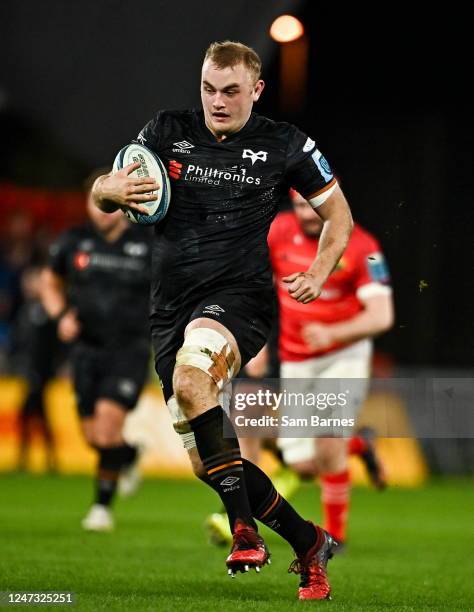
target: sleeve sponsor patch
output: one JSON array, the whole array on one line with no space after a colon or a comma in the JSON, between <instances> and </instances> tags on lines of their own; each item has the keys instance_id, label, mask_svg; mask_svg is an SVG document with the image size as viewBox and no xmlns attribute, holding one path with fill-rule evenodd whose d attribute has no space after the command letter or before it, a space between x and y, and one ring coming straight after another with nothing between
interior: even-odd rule
<instances>
[{"instance_id":1,"label":"sleeve sponsor patch","mask_svg":"<svg viewBox=\"0 0 474 612\"><path fill-rule=\"evenodd\" d=\"M368 273L372 281L382 283L389 283L390 279L389 271L383 254L379 252L375 252L368 255L366 260Z\"/></svg>"},{"instance_id":2,"label":"sleeve sponsor patch","mask_svg":"<svg viewBox=\"0 0 474 612\"><path fill-rule=\"evenodd\" d=\"M326 159L317 148L311 156L318 169L320 173L327 183L333 179L333 174L328 162Z\"/></svg>"}]
</instances>

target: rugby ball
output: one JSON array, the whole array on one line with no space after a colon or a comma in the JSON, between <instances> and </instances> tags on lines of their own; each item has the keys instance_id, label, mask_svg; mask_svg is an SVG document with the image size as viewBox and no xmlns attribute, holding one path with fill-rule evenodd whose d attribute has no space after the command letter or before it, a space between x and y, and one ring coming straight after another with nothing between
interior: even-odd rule
<instances>
[{"instance_id":1,"label":"rugby ball","mask_svg":"<svg viewBox=\"0 0 474 612\"><path fill-rule=\"evenodd\" d=\"M170 203L170 185L168 176L165 168L159 157L152 151L146 147L137 143L133 143L126 146L120 150L115 158L113 165L113 173L132 163L139 162L142 166L131 173L130 176L146 177L151 176L159 186L159 190L154 192L158 198L141 204L149 210L149 215L127 208L122 208L123 213L133 222L143 225L152 225L162 220L166 214Z\"/></svg>"}]
</instances>

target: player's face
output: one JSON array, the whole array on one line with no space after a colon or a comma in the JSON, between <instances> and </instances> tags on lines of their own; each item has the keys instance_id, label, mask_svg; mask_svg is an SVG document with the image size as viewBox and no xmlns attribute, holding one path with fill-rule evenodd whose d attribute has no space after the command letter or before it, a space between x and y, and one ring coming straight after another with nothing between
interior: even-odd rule
<instances>
[{"instance_id":1,"label":"player's face","mask_svg":"<svg viewBox=\"0 0 474 612\"><path fill-rule=\"evenodd\" d=\"M203 63L201 85L201 96L206 125L217 138L224 137L241 129L249 119L252 109L253 103L258 100L265 84L260 80L255 83L251 74L243 63L221 69L217 68L209 59Z\"/></svg>"},{"instance_id":2,"label":"player's face","mask_svg":"<svg viewBox=\"0 0 474 612\"><path fill-rule=\"evenodd\" d=\"M112 213L104 213L94 204L92 198L88 198L87 208L90 219L99 232L106 234L119 226L126 225L128 221L120 209Z\"/></svg>"},{"instance_id":3,"label":"player's face","mask_svg":"<svg viewBox=\"0 0 474 612\"><path fill-rule=\"evenodd\" d=\"M291 197L295 213L302 229L305 234L311 237L318 237L321 233L323 226L323 221L307 201L300 194L296 193L291 196Z\"/></svg>"}]
</instances>

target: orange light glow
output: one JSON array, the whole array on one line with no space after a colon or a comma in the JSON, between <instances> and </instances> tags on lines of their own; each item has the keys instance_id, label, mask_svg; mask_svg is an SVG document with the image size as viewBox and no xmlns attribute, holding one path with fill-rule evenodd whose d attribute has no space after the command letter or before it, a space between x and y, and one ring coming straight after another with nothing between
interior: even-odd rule
<instances>
[{"instance_id":1,"label":"orange light glow","mask_svg":"<svg viewBox=\"0 0 474 612\"><path fill-rule=\"evenodd\" d=\"M270 29L270 36L276 41L282 43L294 41L301 37L305 31L302 24L296 17L289 15L283 15L275 19Z\"/></svg>"}]
</instances>

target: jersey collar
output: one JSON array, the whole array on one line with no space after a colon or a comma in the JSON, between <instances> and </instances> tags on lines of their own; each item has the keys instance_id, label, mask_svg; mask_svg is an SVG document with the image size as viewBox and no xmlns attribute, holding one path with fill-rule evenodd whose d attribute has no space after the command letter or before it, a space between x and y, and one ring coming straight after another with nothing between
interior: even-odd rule
<instances>
[{"instance_id":1,"label":"jersey collar","mask_svg":"<svg viewBox=\"0 0 474 612\"><path fill-rule=\"evenodd\" d=\"M234 142L239 140L251 129L255 122L256 118L256 114L252 112L247 122L239 131L232 134L227 137L222 141L217 141L213 134L206 125L203 110L201 109L196 110L195 117L199 131L205 141L221 145L230 142Z\"/></svg>"}]
</instances>

